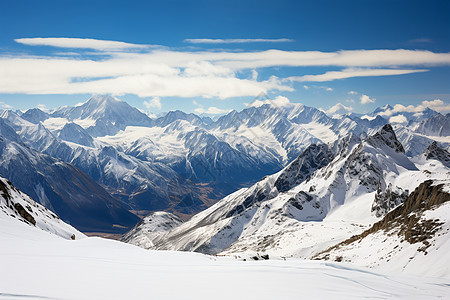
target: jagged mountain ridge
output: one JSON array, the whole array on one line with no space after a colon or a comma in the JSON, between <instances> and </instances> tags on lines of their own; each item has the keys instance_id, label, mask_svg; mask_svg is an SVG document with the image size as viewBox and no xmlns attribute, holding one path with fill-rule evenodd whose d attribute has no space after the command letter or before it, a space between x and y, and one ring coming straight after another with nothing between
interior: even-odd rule
<instances>
[{"instance_id":1,"label":"jagged mountain ridge","mask_svg":"<svg viewBox=\"0 0 450 300\"><path fill-rule=\"evenodd\" d=\"M373 135L363 140L353 135L322 148L318 151L306 151L300 157L281 172L267 177L250 188L238 191L226 197L210 208L196 215L191 219L152 241L153 245L150 249L165 249L230 254L265 252L277 255L308 257L323 250L339 241L361 232L388 212L376 208L375 195L381 191L401 189L406 190L414 188L427 178L444 178L448 175L440 169L432 170L433 163L419 168L406 157L403 147L396 138L393 128L388 124ZM320 152L319 161L328 161L324 167L320 164L302 166L302 157L310 156L307 161L314 161L313 156ZM280 186L281 193L276 185L276 181L287 182Z\"/></svg>"}]
</instances>

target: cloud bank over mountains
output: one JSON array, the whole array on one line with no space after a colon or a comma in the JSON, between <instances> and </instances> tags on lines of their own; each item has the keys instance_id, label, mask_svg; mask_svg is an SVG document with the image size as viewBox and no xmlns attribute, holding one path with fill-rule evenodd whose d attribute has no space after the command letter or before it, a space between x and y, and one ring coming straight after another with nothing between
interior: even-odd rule
<instances>
[{"instance_id":1,"label":"cloud bank over mountains","mask_svg":"<svg viewBox=\"0 0 450 300\"><path fill-rule=\"evenodd\" d=\"M345 50L333 52L268 50L259 51L189 50L171 49L163 46L134 44L118 41L72 38L21 38L14 41L27 46L43 46L57 48L64 51L49 55L31 55L17 54L0 56L0 93L55 94L106 93L116 95L132 94L142 97L196 97L225 99L234 97L255 96L261 93L294 91L293 82L322 82L355 77L380 76L394 76L429 71L423 67L450 66L450 53L438 53L420 50ZM275 68L286 67L295 68L312 66L317 67L344 68L319 74L307 74L282 78L274 75L264 80L258 80L254 71L263 68ZM192 39L186 41L190 43L211 43L288 42L288 39Z\"/></svg>"}]
</instances>

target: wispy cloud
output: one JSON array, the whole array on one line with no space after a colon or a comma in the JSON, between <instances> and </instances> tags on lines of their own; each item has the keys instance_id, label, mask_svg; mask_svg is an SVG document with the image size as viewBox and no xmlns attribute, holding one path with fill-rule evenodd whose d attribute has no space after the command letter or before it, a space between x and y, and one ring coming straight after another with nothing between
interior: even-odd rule
<instances>
[{"instance_id":1,"label":"wispy cloud","mask_svg":"<svg viewBox=\"0 0 450 300\"><path fill-rule=\"evenodd\" d=\"M295 91L291 82L311 80L320 82L349 77L369 76L398 75L425 71L417 67L440 65L450 65L450 53L435 53L428 51L394 50L364 50L331 52L267 50L263 51L183 51L166 48L92 39L64 38L33 38L15 40L20 43L32 46L43 45L60 48L73 52L72 48L97 50L102 57L94 60L92 56L81 53L75 57L71 56L26 56L21 54L0 56L0 93L55 94L109 93L114 95L133 94L143 98L150 97L216 97L222 99L249 96L254 97L262 92ZM274 76L264 80L258 80L257 72L258 68L275 67L308 67L306 66L344 67L343 71L333 71L318 75L306 75L297 77L281 78ZM251 78L242 78L237 75L249 70L253 72ZM409 69L399 68L407 65Z\"/></svg>"},{"instance_id":2,"label":"wispy cloud","mask_svg":"<svg viewBox=\"0 0 450 300\"><path fill-rule=\"evenodd\" d=\"M277 43L292 42L295 40L286 38L270 39L264 39L260 38L256 39L212 39L204 38L202 39L186 39L183 41L187 43L198 44L224 44L245 43Z\"/></svg>"},{"instance_id":3,"label":"wispy cloud","mask_svg":"<svg viewBox=\"0 0 450 300\"><path fill-rule=\"evenodd\" d=\"M31 46L47 46L63 48L73 48L103 50L114 50L137 49L144 49L150 47L147 45L134 44L117 41L102 40L85 38L20 38L15 40L15 42Z\"/></svg>"},{"instance_id":4,"label":"wispy cloud","mask_svg":"<svg viewBox=\"0 0 450 300\"><path fill-rule=\"evenodd\" d=\"M413 39L408 42L412 43L433 43L434 41L432 39L428 38L415 38L417 39Z\"/></svg>"},{"instance_id":5,"label":"wispy cloud","mask_svg":"<svg viewBox=\"0 0 450 300\"><path fill-rule=\"evenodd\" d=\"M286 80L300 82L322 82L331 81L339 79L343 79L355 77L385 76L401 75L429 71L424 69L411 70L393 69L361 69L350 68L340 71L330 71L323 74L317 75L309 75L288 77Z\"/></svg>"}]
</instances>

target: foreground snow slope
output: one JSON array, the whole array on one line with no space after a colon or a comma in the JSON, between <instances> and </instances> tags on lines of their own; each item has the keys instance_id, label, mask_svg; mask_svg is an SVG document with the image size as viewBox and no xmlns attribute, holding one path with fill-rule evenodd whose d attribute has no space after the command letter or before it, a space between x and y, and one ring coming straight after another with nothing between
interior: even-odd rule
<instances>
[{"instance_id":1,"label":"foreground snow slope","mask_svg":"<svg viewBox=\"0 0 450 300\"><path fill-rule=\"evenodd\" d=\"M88 238L81 234L0 178L0 201L1 205L0 220L0 299L62 299L66 300L163 299L300 299L339 299L386 298L421 299L443 298L450 293L450 287L445 279L385 275L342 264L294 259L258 261L241 261L230 258L206 256L198 253L150 251L128 244L99 238ZM164 224L169 215L156 215L142 226L149 228ZM31 212L28 216L16 203ZM67 235L76 234L76 240L71 240Z\"/></svg>"},{"instance_id":2,"label":"foreground snow slope","mask_svg":"<svg viewBox=\"0 0 450 300\"><path fill-rule=\"evenodd\" d=\"M239 261L228 258L216 258L195 253L150 251L120 242L98 238L86 238L79 240L66 240L30 226L13 218L0 218L0 255L2 262L0 273L0 299L93 299L97 300L132 299L228 299L232 298L247 299L351 299L372 298L423 299L444 298L450 294L450 288L444 279L384 275L338 263L299 260Z\"/></svg>"}]
</instances>

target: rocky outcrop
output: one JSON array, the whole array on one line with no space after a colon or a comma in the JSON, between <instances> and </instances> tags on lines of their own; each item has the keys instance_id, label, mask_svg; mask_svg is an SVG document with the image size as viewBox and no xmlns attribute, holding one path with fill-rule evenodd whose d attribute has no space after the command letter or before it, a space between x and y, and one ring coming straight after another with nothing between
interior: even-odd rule
<instances>
[{"instance_id":1,"label":"rocky outcrop","mask_svg":"<svg viewBox=\"0 0 450 300\"><path fill-rule=\"evenodd\" d=\"M390 235L395 233L403 240L411 244L419 243L423 243L422 247L418 248L418 251L425 251L431 245L429 241L441 227L443 223L439 220L435 219L422 219L423 213L444 203L450 201L450 194L442 189L445 184L434 184L432 180L427 180L421 184L413 191L405 202L390 212L380 221L374 224L371 228L340 243L314 256L315 259L329 259L342 248L349 245L360 243L363 239L372 234L383 231Z\"/></svg>"}]
</instances>

